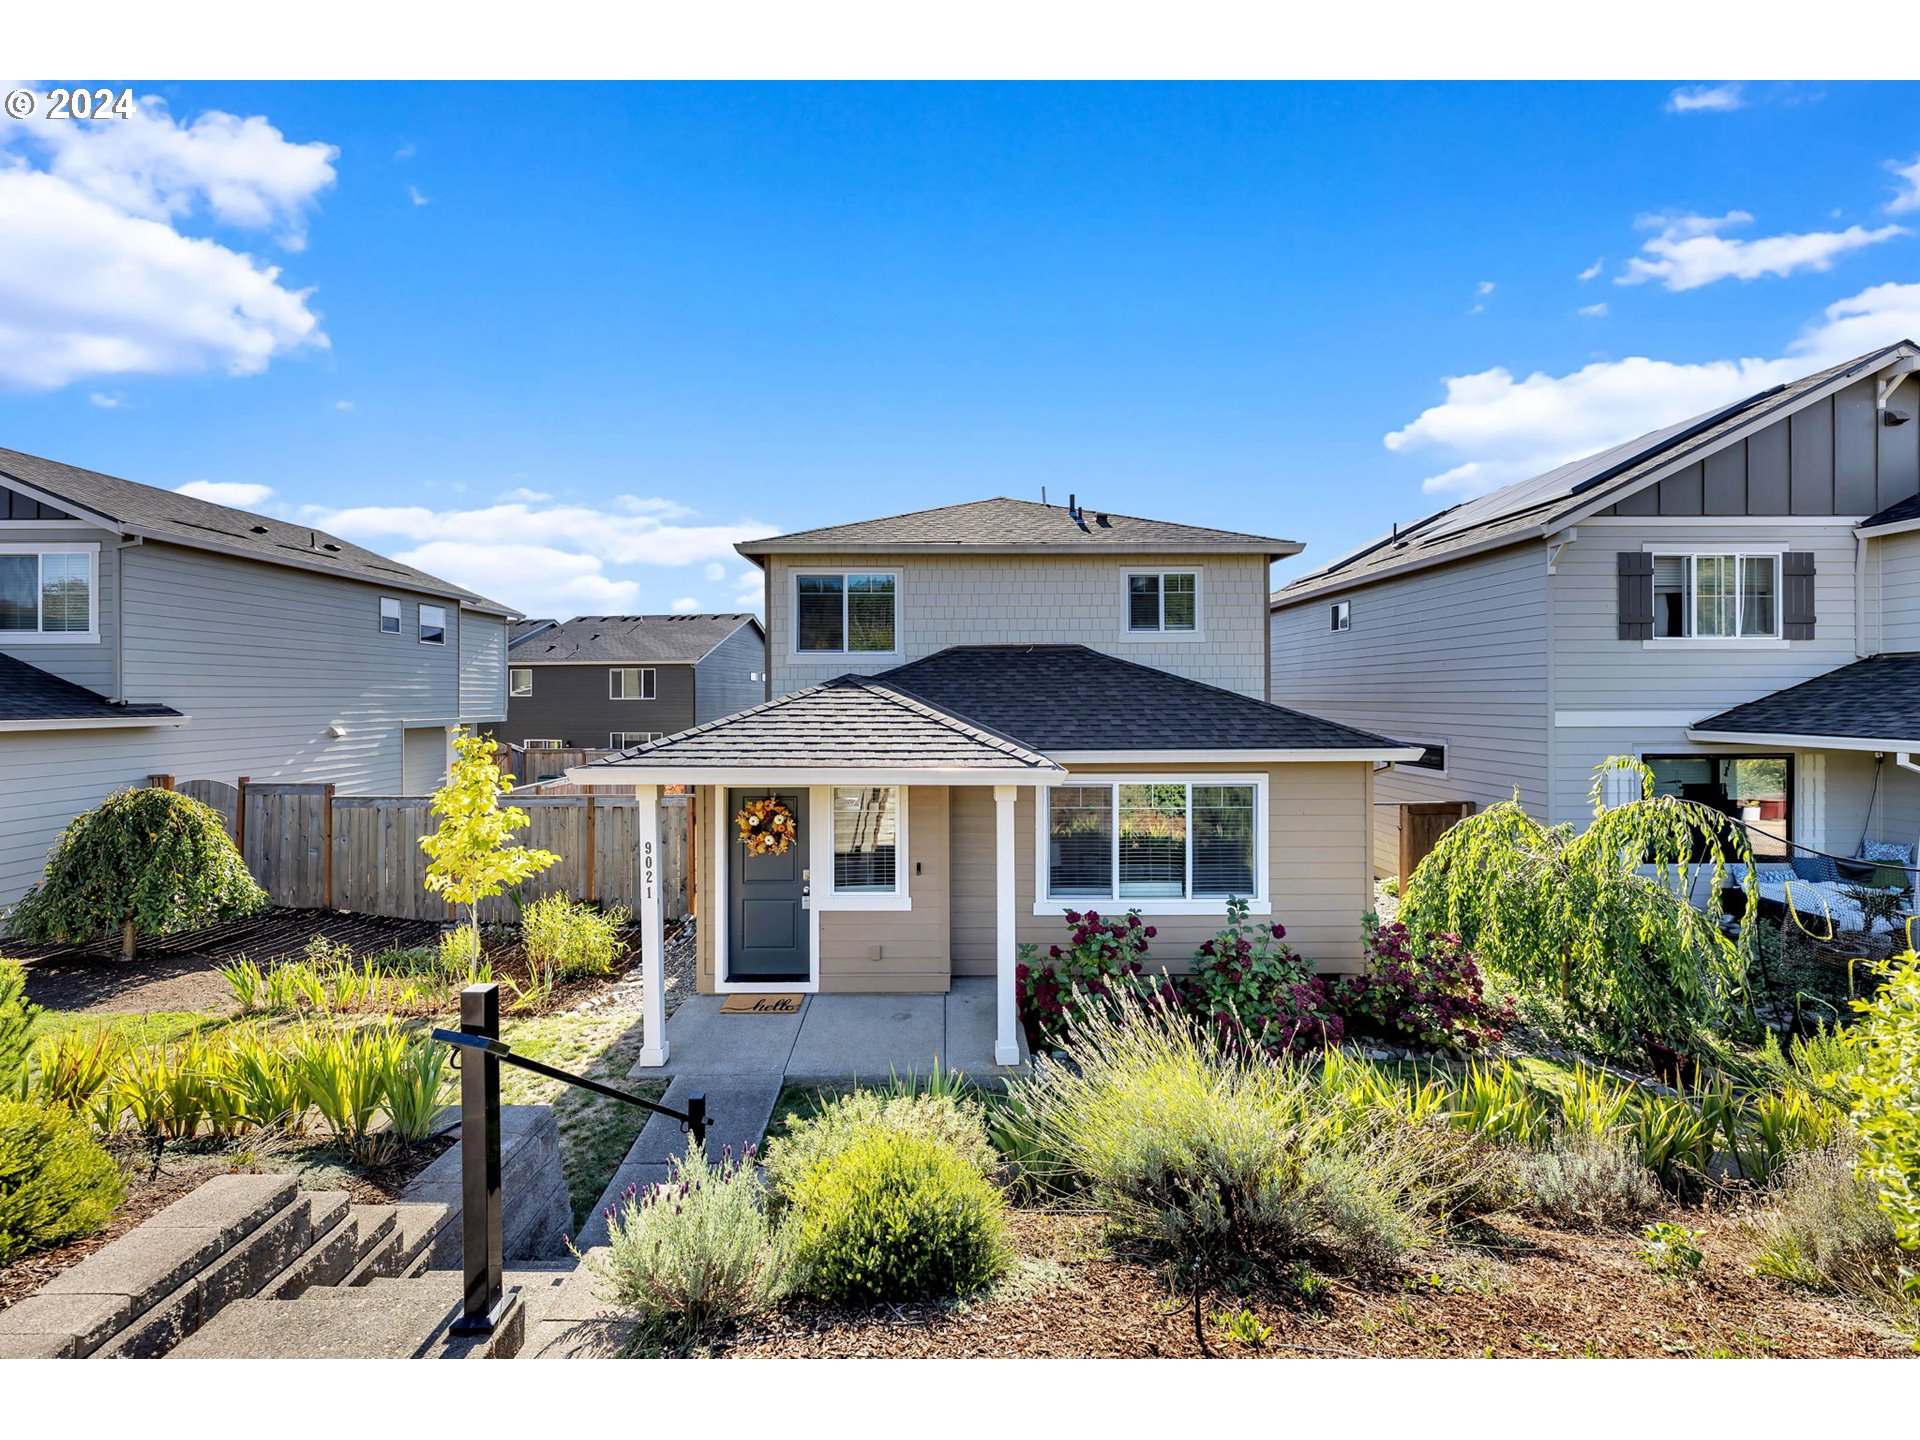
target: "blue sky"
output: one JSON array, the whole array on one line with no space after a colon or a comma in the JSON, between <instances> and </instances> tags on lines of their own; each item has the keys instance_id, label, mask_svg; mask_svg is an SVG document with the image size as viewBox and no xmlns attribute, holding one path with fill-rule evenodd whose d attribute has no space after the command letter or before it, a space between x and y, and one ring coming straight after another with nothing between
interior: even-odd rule
<instances>
[{"instance_id":1,"label":"blue sky","mask_svg":"<svg viewBox=\"0 0 1920 1440\"><path fill-rule=\"evenodd\" d=\"M989 495L1080 497L1102 508L1278 534L1310 547L1282 576L1440 505L1920 328L1920 197L1909 85L1543 85L270 85L144 82L135 121L0 123L0 444L170 487L182 485L317 522L540 613L735 607L748 594L733 539Z\"/></svg>"}]
</instances>

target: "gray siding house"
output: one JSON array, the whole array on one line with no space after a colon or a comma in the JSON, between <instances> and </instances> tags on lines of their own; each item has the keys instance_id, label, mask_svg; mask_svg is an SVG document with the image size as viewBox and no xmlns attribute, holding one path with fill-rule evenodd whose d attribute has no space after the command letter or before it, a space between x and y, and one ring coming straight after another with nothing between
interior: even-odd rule
<instances>
[{"instance_id":1,"label":"gray siding house","mask_svg":"<svg viewBox=\"0 0 1920 1440\"><path fill-rule=\"evenodd\" d=\"M567 622L524 622L508 647L509 699L504 722L487 728L497 740L520 746L561 749L624 749L733 713L763 699L767 661L764 631L755 616L739 613L579 617Z\"/></svg>"},{"instance_id":2,"label":"gray siding house","mask_svg":"<svg viewBox=\"0 0 1920 1440\"><path fill-rule=\"evenodd\" d=\"M1870 845L1906 849L1920 840L1920 692L1909 669L1871 659L1920 649L1920 350L1904 341L1405 525L1276 591L1271 600L1275 698L1423 745L1423 757L1377 778L1375 869L1396 866L1398 802L1518 799L1545 821L1583 823L1595 767L1612 754L1636 755L1653 768L1663 791L1704 800L1743 820L1759 858L1821 870L1810 850L1852 857Z\"/></svg>"},{"instance_id":3,"label":"gray siding house","mask_svg":"<svg viewBox=\"0 0 1920 1440\"><path fill-rule=\"evenodd\" d=\"M506 606L314 529L0 448L0 904L10 903L39 877L48 848L68 821L113 791L160 772L187 779L332 782L348 794L426 794L445 773L450 728L499 721L506 712Z\"/></svg>"}]
</instances>

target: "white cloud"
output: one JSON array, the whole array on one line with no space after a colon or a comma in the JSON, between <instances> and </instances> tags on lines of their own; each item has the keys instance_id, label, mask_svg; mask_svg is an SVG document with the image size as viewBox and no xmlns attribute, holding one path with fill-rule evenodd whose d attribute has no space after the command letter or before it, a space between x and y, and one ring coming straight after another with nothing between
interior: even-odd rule
<instances>
[{"instance_id":1,"label":"white cloud","mask_svg":"<svg viewBox=\"0 0 1920 1440\"><path fill-rule=\"evenodd\" d=\"M1605 317L1608 313L1608 306L1605 301L1579 307L1576 313L1580 316L1586 318L1598 318Z\"/></svg>"},{"instance_id":2,"label":"white cloud","mask_svg":"<svg viewBox=\"0 0 1920 1440\"><path fill-rule=\"evenodd\" d=\"M1604 266L1604 256L1594 262L1588 267L1579 272L1576 278L1579 282L1586 282L1596 278L1600 275Z\"/></svg>"},{"instance_id":3,"label":"white cloud","mask_svg":"<svg viewBox=\"0 0 1920 1440\"><path fill-rule=\"evenodd\" d=\"M1475 292L1477 296L1482 297L1490 296L1496 289L1495 282L1483 280L1477 283Z\"/></svg>"},{"instance_id":4,"label":"white cloud","mask_svg":"<svg viewBox=\"0 0 1920 1440\"><path fill-rule=\"evenodd\" d=\"M417 152L417 147L412 141L404 141L394 150L393 158L394 162L403 162L413 157Z\"/></svg>"},{"instance_id":5,"label":"white cloud","mask_svg":"<svg viewBox=\"0 0 1920 1440\"><path fill-rule=\"evenodd\" d=\"M717 583L725 579L725 565L719 561L714 561L707 564L704 572L706 580L711 583Z\"/></svg>"},{"instance_id":6,"label":"white cloud","mask_svg":"<svg viewBox=\"0 0 1920 1440\"><path fill-rule=\"evenodd\" d=\"M120 392L109 393L96 391L89 395L90 403L99 408L112 409L125 408L128 402L126 396Z\"/></svg>"},{"instance_id":7,"label":"white cloud","mask_svg":"<svg viewBox=\"0 0 1920 1440\"><path fill-rule=\"evenodd\" d=\"M417 207L427 206L432 203L430 198L426 196L414 185L407 186L411 203Z\"/></svg>"},{"instance_id":8,"label":"white cloud","mask_svg":"<svg viewBox=\"0 0 1920 1440\"><path fill-rule=\"evenodd\" d=\"M1738 358L1684 364L1639 356L1594 363L1560 376L1537 372L1520 379L1505 367L1445 379L1446 399L1383 439L1390 451L1414 453L1433 451L1458 462L1423 481L1423 490L1457 499L1476 495L1897 340L1920 334L1920 284L1884 284L1831 304L1774 358Z\"/></svg>"},{"instance_id":9,"label":"white cloud","mask_svg":"<svg viewBox=\"0 0 1920 1440\"><path fill-rule=\"evenodd\" d=\"M1744 97L1744 85L1740 82L1729 82L1720 84L1687 86L1677 88L1671 92L1665 108L1671 113L1727 112L1743 108L1747 102Z\"/></svg>"},{"instance_id":10,"label":"white cloud","mask_svg":"<svg viewBox=\"0 0 1920 1440\"><path fill-rule=\"evenodd\" d=\"M775 532L753 519L730 525L680 523L693 515L684 505L657 497L618 496L602 508L516 499L470 508L437 510L423 506L303 507L303 520L392 554L403 561L532 613L634 613L661 606L669 577L649 572L728 562L736 542Z\"/></svg>"},{"instance_id":11,"label":"white cloud","mask_svg":"<svg viewBox=\"0 0 1920 1440\"><path fill-rule=\"evenodd\" d=\"M1900 182L1898 193L1884 207L1888 213L1908 213L1920 208L1920 156L1904 165L1888 161L1888 168Z\"/></svg>"},{"instance_id":12,"label":"white cloud","mask_svg":"<svg viewBox=\"0 0 1920 1440\"><path fill-rule=\"evenodd\" d=\"M692 613L700 611L702 607L699 600L694 597L682 597L673 601L670 608L673 613Z\"/></svg>"},{"instance_id":13,"label":"white cloud","mask_svg":"<svg viewBox=\"0 0 1920 1440\"><path fill-rule=\"evenodd\" d=\"M352 401L343 399L335 402L334 408L341 411L352 411L355 407Z\"/></svg>"},{"instance_id":14,"label":"white cloud","mask_svg":"<svg viewBox=\"0 0 1920 1440\"><path fill-rule=\"evenodd\" d=\"M503 493L500 498L505 501L538 504L550 501L554 498L552 494L533 490L526 487L517 487Z\"/></svg>"},{"instance_id":15,"label":"white cloud","mask_svg":"<svg viewBox=\"0 0 1920 1440\"><path fill-rule=\"evenodd\" d=\"M176 487L177 492L213 503L244 509L256 508L275 494L273 488L263 484L240 482L193 481Z\"/></svg>"},{"instance_id":16,"label":"white cloud","mask_svg":"<svg viewBox=\"0 0 1920 1440\"><path fill-rule=\"evenodd\" d=\"M1626 272L1616 278L1616 284L1633 285L1657 278L1668 291L1686 291L1727 279L1751 280L1770 275L1783 277L1803 270L1826 271L1839 256L1910 233L1904 227L1890 224L1870 231L1856 224L1842 231L1778 235L1749 240L1725 237L1720 231L1752 223L1753 215L1739 210L1717 217L1702 216L1642 217L1641 225L1661 231L1643 245L1643 254L1630 259Z\"/></svg>"},{"instance_id":17,"label":"white cloud","mask_svg":"<svg viewBox=\"0 0 1920 1440\"><path fill-rule=\"evenodd\" d=\"M49 390L88 376L189 373L218 368L239 376L259 372L275 357L328 342L306 292L283 285L280 270L208 237L183 232L189 220L241 230L276 230L284 248L302 247L306 212L334 178L330 145L291 143L261 117L241 118L213 111L182 125L155 96L132 119L58 124L0 120L0 385Z\"/></svg>"}]
</instances>

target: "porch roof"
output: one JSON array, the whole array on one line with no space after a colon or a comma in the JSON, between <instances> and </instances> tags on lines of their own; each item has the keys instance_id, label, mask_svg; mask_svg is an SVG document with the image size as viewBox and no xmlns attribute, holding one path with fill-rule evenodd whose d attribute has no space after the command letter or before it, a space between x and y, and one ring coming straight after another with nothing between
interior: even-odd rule
<instances>
[{"instance_id":1,"label":"porch roof","mask_svg":"<svg viewBox=\"0 0 1920 1440\"><path fill-rule=\"evenodd\" d=\"M1920 750L1920 653L1898 653L1873 656L1696 722L1687 732L1692 739L1823 745L1843 749Z\"/></svg>"},{"instance_id":2,"label":"porch roof","mask_svg":"<svg viewBox=\"0 0 1920 1440\"><path fill-rule=\"evenodd\" d=\"M844 675L738 713L567 771L570 781L584 784L661 781L802 780L814 783L884 783L1004 784L1063 775L1060 765L1019 742L907 692L879 677Z\"/></svg>"}]
</instances>

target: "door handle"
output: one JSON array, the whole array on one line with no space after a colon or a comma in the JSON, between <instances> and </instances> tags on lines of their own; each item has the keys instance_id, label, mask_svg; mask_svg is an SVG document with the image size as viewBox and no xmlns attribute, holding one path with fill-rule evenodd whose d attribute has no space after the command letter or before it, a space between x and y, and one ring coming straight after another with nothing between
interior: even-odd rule
<instances>
[{"instance_id":1,"label":"door handle","mask_svg":"<svg viewBox=\"0 0 1920 1440\"><path fill-rule=\"evenodd\" d=\"M810 910L810 897L811 889L810 884L803 884L800 895L800 905L803 910Z\"/></svg>"}]
</instances>

